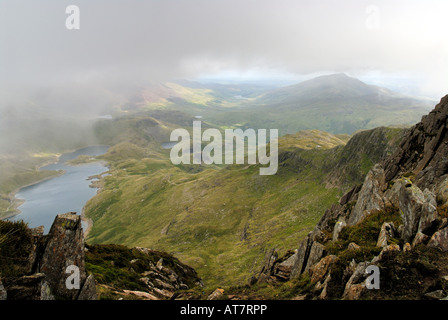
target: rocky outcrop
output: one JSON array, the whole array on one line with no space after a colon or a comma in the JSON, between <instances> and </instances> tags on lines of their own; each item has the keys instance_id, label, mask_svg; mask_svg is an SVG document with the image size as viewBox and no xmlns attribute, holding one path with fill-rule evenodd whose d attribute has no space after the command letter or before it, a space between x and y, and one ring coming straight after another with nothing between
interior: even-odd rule
<instances>
[{"instance_id":1,"label":"rocky outcrop","mask_svg":"<svg viewBox=\"0 0 448 320\"><path fill-rule=\"evenodd\" d=\"M85 268L85 262L84 251L85 247L83 233L81 225L81 218L74 213L58 214L52 225L47 238L46 246L39 263L40 266L39 271L46 274L46 278L54 294L63 299L75 300L78 296L83 289L87 276ZM66 284L67 279L71 272L66 272L69 267L73 267L78 274L77 281L80 287L76 289L72 288Z\"/></svg>"},{"instance_id":2,"label":"rocky outcrop","mask_svg":"<svg viewBox=\"0 0 448 320\"><path fill-rule=\"evenodd\" d=\"M186 295L181 291L203 286L202 280L198 276L194 269L182 263L172 255L147 248L141 247L129 248L121 245L105 244L98 244L96 245L87 245L86 260L90 269L97 280L96 282L101 289L101 293L100 297L107 297L107 299L125 299L132 298L136 299L153 300L184 299ZM82 291L79 298L79 300L82 296ZM88 283L89 277L85 282Z\"/></svg>"},{"instance_id":3,"label":"rocky outcrop","mask_svg":"<svg viewBox=\"0 0 448 320\"><path fill-rule=\"evenodd\" d=\"M10 277L4 282L8 300L51 300L55 299L74 300L80 299L93 300L97 299L95 281L92 275L88 277L85 268L84 252L85 248L80 216L74 213L58 214L47 236L43 234L43 227L36 228L31 230L32 240L25 266L22 276ZM66 271L70 269L74 271L73 278L73 286L67 285L71 273Z\"/></svg>"},{"instance_id":4,"label":"rocky outcrop","mask_svg":"<svg viewBox=\"0 0 448 320\"><path fill-rule=\"evenodd\" d=\"M359 299L366 291L365 281L366 277L366 266L388 264L395 255L412 251L419 246L436 249L440 252L448 252L448 97L446 95L430 114L423 117L421 122L406 131L398 148L389 156L375 165L368 173L362 185L354 187L335 204L326 211L314 229L300 244L294 255L288 258L290 279L297 278L305 273L309 273L313 282L317 282L314 293L317 298L326 298L330 291L344 299ZM390 221L384 220L377 226L378 232L376 240L367 248L350 243L343 248L336 247L348 254L354 256L363 250L376 254L370 261L352 261L343 272L339 269L335 270L330 266L339 262L338 269L342 266L338 256L330 253L326 248L339 241L342 230L359 226L371 217L384 215L388 213L400 220L399 226ZM376 220L369 220L370 225L365 228L372 228L372 223ZM276 270L274 262L271 270ZM403 260L402 265L410 262ZM378 248L383 248L378 255ZM429 274L434 271L425 271Z\"/></svg>"},{"instance_id":5,"label":"rocky outcrop","mask_svg":"<svg viewBox=\"0 0 448 320\"><path fill-rule=\"evenodd\" d=\"M384 171L381 165L375 165L373 169L368 173L358 195L356 204L348 220L348 225L354 225L358 223L366 217L373 212L384 209L385 205L383 195L383 191L385 188L385 182Z\"/></svg>"}]
</instances>

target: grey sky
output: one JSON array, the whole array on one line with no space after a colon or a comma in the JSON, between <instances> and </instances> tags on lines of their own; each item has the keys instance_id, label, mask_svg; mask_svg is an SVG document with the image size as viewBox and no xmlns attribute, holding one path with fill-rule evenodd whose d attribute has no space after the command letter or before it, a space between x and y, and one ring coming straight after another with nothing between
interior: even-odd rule
<instances>
[{"instance_id":1,"label":"grey sky","mask_svg":"<svg viewBox=\"0 0 448 320\"><path fill-rule=\"evenodd\" d=\"M276 77L322 73L341 72L386 84L399 78L405 83L417 78L422 93L436 97L448 94L448 44L446 40L448 1L396 1L354 0L350 1L250 0L110 0L66 1L42 0L38 1L0 0L0 103L12 105L19 98L34 99L36 90L52 88L46 98L55 103L52 93L66 93L83 101L76 106L84 105L91 99L103 106L117 97L110 93L110 88L124 89L130 86L143 84L147 81L186 77L190 78L221 75L250 78L271 76ZM69 5L77 5L80 9L80 30L67 30L65 26L66 15L65 8ZM377 8L380 16L373 16Z\"/></svg>"}]
</instances>

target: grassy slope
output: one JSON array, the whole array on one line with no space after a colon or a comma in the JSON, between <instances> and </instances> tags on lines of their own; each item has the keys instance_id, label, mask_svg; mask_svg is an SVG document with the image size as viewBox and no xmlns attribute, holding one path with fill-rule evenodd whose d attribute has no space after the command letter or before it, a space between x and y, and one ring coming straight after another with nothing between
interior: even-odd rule
<instances>
[{"instance_id":1,"label":"grassy slope","mask_svg":"<svg viewBox=\"0 0 448 320\"><path fill-rule=\"evenodd\" d=\"M235 285L245 283L251 275L257 271L263 261L265 252L275 246L282 253L295 246L314 226L326 209L340 197L343 188L326 188L328 174L332 169L327 160L336 161L344 154L340 148L326 149L345 142L335 136L317 131L312 131L280 138L280 166L276 176L259 176L259 166L199 167L189 166L177 167L170 164L168 151L153 146L152 156L130 143L122 143L110 149L104 157L111 165L111 175L104 178L104 189L86 204L86 214L95 221L87 239L89 243L117 243L129 246L144 246L171 253L197 270L207 286L224 285ZM362 153L347 162L347 166L367 170L359 160L366 156Z\"/></svg>"}]
</instances>

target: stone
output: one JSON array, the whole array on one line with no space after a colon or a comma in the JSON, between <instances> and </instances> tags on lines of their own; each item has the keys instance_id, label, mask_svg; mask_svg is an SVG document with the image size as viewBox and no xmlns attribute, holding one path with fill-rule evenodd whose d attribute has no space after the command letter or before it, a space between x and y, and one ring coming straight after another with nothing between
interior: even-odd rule
<instances>
[{"instance_id":1,"label":"stone","mask_svg":"<svg viewBox=\"0 0 448 320\"><path fill-rule=\"evenodd\" d=\"M78 297L78 300L98 300L95 280L93 275L89 275L83 285Z\"/></svg>"},{"instance_id":2,"label":"stone","mask_svg":"<svg viewBox=\"0 0 448 320\"><path fill-rule=\"evenodd\" d=\"M395 236L395 228L393 223L391 222L384 222L381 228L377 243L377 247L385 247L389 244L389 240Z\"/></svg>"},{"instance_id":3,"label":"stone","mask_svg":"<svg viewBox=\"0 0 448 320\"><path fill-rule=\"evenodd\" d=\"M445 228L437 232L433 235L428 243L428 247L435 248L436 248L444 252L448 251L448 227Z\"/></svg>"},{"instance_id":4,"label":"stone","mask_svg":"<svg viewBox=\"0 0 448 320\"><path fill-rule=\"evenodd\" d=\"M401 250L398 244L392 244L385 247L383 248L379 255L373 258L371 262L372 264L376 264L375 263L383 260L385 254L389 252L400 252Z\"/></svg>"},{"instance_id":5,"label":"stone","mask_svg":"<svg viewBox=\"0 0 448 320\"><path fill-rule=\"evenodd\" d=\"M347 224L344 217L340 217L336 223L333 230L333 234L332 239L333 241L337 241L340 233L341 232L343 228L347 226Z\"/></svg>"},{"instance_id":6,"label":"stone","mask_svg":"<svg viewBox=\"0 0 448 320\"><path fill-rule=\"evenodd\" d=\"M207 300L216 300L222 297L224 292L224 290L219 288L216 288L218 289L214 289L216 290L208 296Z\"/></svg>"},{"instance_id":7,"label":"stone","mask_svg":"<svg viewBox=\"0 0 448 320\"><path fill-rule=\"evenodd\" d=\"M435 290L437 291L430 292L425 294L424 296L431 299L435 300L439 300L443 299L446 295L443 290Z\"/></svg>"},{"instance_id":8,"label":"stone","mask_svg":"<svg viewBox=\"0 0 448 320\"><path fill-rule=\"evenodd\" d=\"M283 280L289 280L293 268L296 262L297 258L297 251L288 258L282 262L275 265L274 271L274 275L279 278Z\"/></svg>"},{"instance_id":9,"label":"stone","mask_svg":"<svg viewBox=\"0 0 448 320\"><path fill-rule=\"evenodd\" d=\"M366 272L366 268L372 263L368 262L362 262L357 265L355 270L351 276L346 284L342 298L342 299L347 300L356 300L360 298L362 294L366 289L364 281L367 277Z\"/></svg>"},{"instance_id":10,"label":"stone","mask_svg":"<svg viewBox=\"0 0 448 320\"><path fill-rule=\"evenodd\" d=\"M261 283L270 281L270 277L271 277L273 273L273 269L275 261L278 259L278 254L274 247L266 255L264 264L258 278L258 282Z\"/></svg>"},{"instance_id":11,"label":"stone","mask_svg":"<svg viewBox=\"0 0 448 320\"><path fill-rule=\"evenodd\" d=\"M384 171L381 165L377 164L370 170L365 179L362 187L359 192L358 199L354 208L347 222L348 225L351 226L356 224L363 220L367 216L376 211L383 209L385 205L383 197L383 191L385 188L385 182Z\"/></svg>"},{"instance_id":12,"label":"stone","mask_svg":"<svg viewBox=\"0 0 448 320\"><path fill-rule=\"evenodd\" d=\"M297 257L291 271L291 279L294 279L299 277L303 272L306 266L306 265L311 247L312 246L311 233L307 235L307 236L301 243L297 251Z\"/></svg>"},{"instance_id":13,"label":"stone","mask_svg":"<svg viewBox=\"0 0 448 320\"><path fill-rule=\"evenodd\" d=\"M138 291L127 290L123 290L124 293L127 294L134 295L138 297L144 298L144 300L159 300L158 298L153 295L150 294L146 292Z\"/></svg>"},{"instance_id":14,"label":"stone","mask_svg":"<svg viewBox=\"0 0 448 320\"><path fill-rule=\"evenodd\" d=\"M429 228L437 221L438 217L437 210L435 204L435 198L433 194L428 191L424 193L416 186L406 182L406 180L402 182L402 187L400 190L399 199L401 216L403 221L403 232L401 236L405 242L411 242L418 231L426 234Z\"/></svg>"},{"instance_id":15,"label":"stone","mask_svg":"<svg viewBox=\"0 0 448 320\"><path fill-rule=\"evenodd\" d=\"M45 281L46 275L42 273L37 273L27 276L23 276L15 279L9 284L7 289L8 297L7 295L8 300L54 300L52 293L47 281Z\"/></svg>"},{"instance_id":16,"label":"stone","mask_svg":"<svg viewBox=\"0 0 448 320\"><path fill-rule=\"evenodd\" d=\"M319 261L323 255L325 248L325 246L315 241L312 245L310 251L309 255L304 272L310 271L308 270Z\"/></svg>"},{"instance_id":17,"label":"stone","mask_svg":"<svg viewBox=\"0 0 448 320\"><path fill-rule=\"evenodd\" d=\"M66 272L68 266L76 266L79 271L79 282L81 287L86 279L85 262L84 241L80 217L74 213L58 214L54 221L49 233L46 247L40 262L40 272L46 274L46 280L50 286L54 294L63 299L75 300L79 294L79 290L67 288L66 281L70 274Z\"/></svg>"},{"instance_id":18,"label":"stone","mask_svg":"<svg viewBox=\"0 0 448 320\"><path fill-rule=\"evenodd\" d=\"M414 248L419 245L421 244L425 244L430 238L426 235L421 232L417 232L417 233L414 238L412 242L411 247Z\"/></svg>"},{"instance_id":19,"label":"stone","mask_svg":"<svg viewBox=\"0 0 448 320\"><path fill-rule=\"evenodd\" d=\"M312 283L316 283L322 280L327 274L331 268L332 264L334 263L337 258L335 255L328 255L320 260L319 262L310 268L309 272L311 276L311 281Z\"/></svg>"},{"instance_id":20,"label":"stone","mask_svg":"<svg viewBox=\"0 0 448 320\"><path fill-rule=\"evenodd\" d=\"M319 296L319 299L322 300L326 300L328 298L328 294L327 289L328 291L328 285L331 280L331 274L328 274L328 275L325 280L323 284L323 288Z\"/></svg>"}]
</instances>

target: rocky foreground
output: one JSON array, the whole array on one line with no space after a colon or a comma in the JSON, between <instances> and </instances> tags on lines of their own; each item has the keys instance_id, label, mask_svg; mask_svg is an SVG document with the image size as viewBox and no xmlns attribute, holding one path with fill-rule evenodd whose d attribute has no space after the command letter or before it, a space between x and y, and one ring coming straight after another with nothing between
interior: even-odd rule
<instances>
[{"instance_id":1,"label":"rocky foreground","mask_svg":"<svg viewBox=\"0 0 448 320\"><path fill-rule=\"evenodd\" d=\"M448 296L448 127L448 96L445 96L432 112L422 118L421 122L408 130L398 148L370 171L361 186L355 186L334 205L328 209L314 229L299 246L297 250L279 258L275 249L267 255L265 265L260 274L251 279L251 284L282 282L308 277L312 285L297 298L308 299L442 299ZM379 290L367 290L365 281L368 276L366 268L372 265L378 266L381 276Z\"/></svg>"},{"instance_id":2,"label":"rocky foreground","mask_svg":"<svg viewBox=\"0 0 448 320\"><path fill-rule=\"evenodd\" d=\"M84 239L80 216L72 212L56 216L48 235L43 235L43 227L29 229L24 223L0 221L0 300L95 300L100 298L111 299L148 299L153 300L173 298L178 291L202 285L202 281L193 269L183 264L168 254L144 248L136 248L130 249L123 246L107 245L86 246Z\"/></svg>"}]
</instances>

